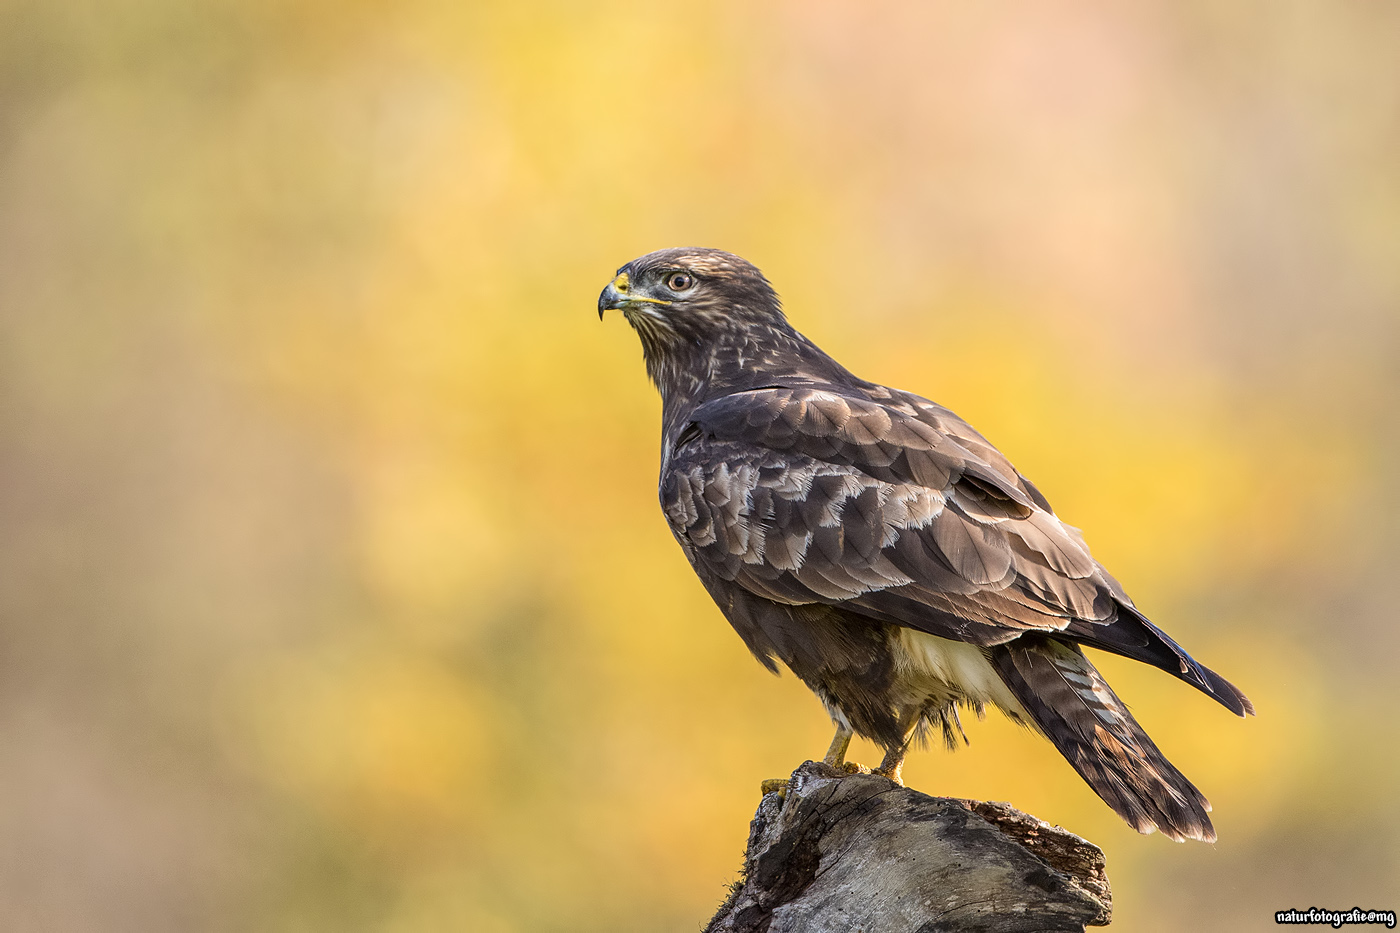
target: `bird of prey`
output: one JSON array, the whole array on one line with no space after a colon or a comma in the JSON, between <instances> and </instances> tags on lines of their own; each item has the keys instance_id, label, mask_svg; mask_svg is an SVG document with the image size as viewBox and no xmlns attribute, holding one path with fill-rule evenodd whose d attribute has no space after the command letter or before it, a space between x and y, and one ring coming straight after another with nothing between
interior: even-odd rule
<instances>
[{"instance_id":1,"label":"bird of prey","mask_svg":"<svg viewBox=\"0 0 1400 933\"><path fill-rule=\"evenodd\" d=\"M817 694L838 728L825 761L841 767L853 732L870 739L886 751L879 772L897 781L909 746L936 729L951 748L960 733L959 706L981 715L988 704L1048 738L1095 792L1139 833L1158 831L1175 840L1215 838L1206 798L1165 758L1082 650L1086 645L1153 665L1190 684L1241 717L1254 711L1243 692L1194 659L1138 610L1117 581L1092 558L1079 530L1060 521L1041 492L977 431L947 409L916 395L857 378L788 324L774 289L756 267L738 256L714 249L682 248L652 252L621 267L599 297L599 313L619 308L640 337L647 371L663 398L660 501L671 530L704 586L756 658L774 673L779 660Z\"/></svg>"}]
</instances>

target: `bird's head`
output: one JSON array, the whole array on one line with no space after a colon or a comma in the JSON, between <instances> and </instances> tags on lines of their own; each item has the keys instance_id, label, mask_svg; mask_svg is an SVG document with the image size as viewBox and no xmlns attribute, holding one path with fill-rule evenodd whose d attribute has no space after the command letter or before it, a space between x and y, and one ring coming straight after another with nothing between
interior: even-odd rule
<instances>
[{"instance_id":1,"label":"bird's head","mask_svg":"<svg viewBox=\"0 0 1400 933\"><path fill-rule=\"evenodd\" d=\"M598 299L600 319L606 310L620 309L641 339L648 374L661 393L667 408L693 403L708 394L738 391L770 384L830 384L855 378L788 324L774 288L754 265L735 255L715 249L679 248L653 252L623 265Z\"/></svg>"},{"instance_id":2,"label":"bird's head","mask_svg":"<svg viewBox=\"0 0 1400 933\"><path fill-rule=\"evenodd\" d=\"M675 248L650 253L623 265L600 296L598 305L600 320L606 310L621 310L641 338L648 360L713 345L727 335L742 333L755 326L787 327L776 293L760 271L744 259L721 250L698 248Z\"/></svg>"}]
</instances>

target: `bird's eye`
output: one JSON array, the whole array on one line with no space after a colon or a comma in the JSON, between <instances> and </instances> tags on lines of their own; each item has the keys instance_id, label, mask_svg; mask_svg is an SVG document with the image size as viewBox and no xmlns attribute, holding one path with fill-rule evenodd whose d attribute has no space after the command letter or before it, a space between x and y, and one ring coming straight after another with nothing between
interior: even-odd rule
<instances>
[{"instance_id":1,"label":"bird's eye","mask_svg":"<svg viewBox=\"0 0 1400 933\"><path fill-rule=\"evenodd\" d=\"M694 278L689 274L682 272L674 272L666 280L666 285L672 292L680 292L691 288L694 283Z\"/></svg>"}]
</instances>

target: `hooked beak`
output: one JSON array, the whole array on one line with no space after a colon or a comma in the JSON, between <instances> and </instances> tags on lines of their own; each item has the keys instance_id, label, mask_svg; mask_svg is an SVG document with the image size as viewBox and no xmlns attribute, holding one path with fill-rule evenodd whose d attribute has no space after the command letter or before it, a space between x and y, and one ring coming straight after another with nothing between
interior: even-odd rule
<instances>
[{"instance_id":1,"label":"hooked beak","mask_svg":"<svg viewBox=\"0 0 1400 933\"><path fill-rule=\"evenodd\" d=\"M629 275L623 270L600 294L598 305L599 317L601 321L606 310L625 310L630 306L642 303L651 303L665 306L672 302L632 293Z\"/></svg>"}]
</instances>

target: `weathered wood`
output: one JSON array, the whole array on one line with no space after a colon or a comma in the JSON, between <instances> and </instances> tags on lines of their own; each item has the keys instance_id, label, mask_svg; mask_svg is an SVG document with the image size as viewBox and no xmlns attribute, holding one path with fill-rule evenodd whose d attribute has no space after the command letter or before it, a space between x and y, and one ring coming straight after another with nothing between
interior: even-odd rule
<instances>
[{"instance_id":1,"label":"weathered wood","mask_svg":"<svg viewBox=\"0 0 1400 933\"><path fill-rule=\"evenodd\" d=\"M1102 852L1087 841L1003 804L930 797L874 774L851 774L810 760L794 772L785 791L765 795L751 825L743 877L706 929L706 933L992 933L1083 933L1086 925L1108 925L1112 905Z\"/></svg>"}]
</instances>

